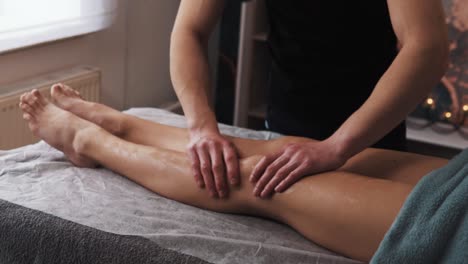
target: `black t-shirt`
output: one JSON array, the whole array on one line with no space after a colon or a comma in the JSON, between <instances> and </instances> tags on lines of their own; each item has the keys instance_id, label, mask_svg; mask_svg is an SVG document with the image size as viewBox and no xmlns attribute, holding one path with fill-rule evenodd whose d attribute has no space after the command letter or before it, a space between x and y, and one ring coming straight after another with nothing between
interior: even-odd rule
<instances>
[{"instance_id":1,"label":"black t-shirt","mask_svg":"<svg viewBox=\"0 0 468 264\"><path fill-rule=\"evenodd\" d=\"M355 111L362 105L372 92L377 82L391 64L397 53L396 45L397 41L391 23L386 0L362 0L352 1L346 0L324 1L302 0L287 1L283 0L265 0L270 24L269 47L274 61L270 77L268 121L272 129L285 134L323 139L329 136ZM404 150L405 128L403 123L376 146Z\"/></svg>"}]
</instances>

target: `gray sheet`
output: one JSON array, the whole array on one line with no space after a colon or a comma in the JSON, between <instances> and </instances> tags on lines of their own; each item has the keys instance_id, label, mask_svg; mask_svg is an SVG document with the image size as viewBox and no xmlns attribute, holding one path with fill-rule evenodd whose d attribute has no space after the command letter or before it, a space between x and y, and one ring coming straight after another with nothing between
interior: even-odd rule
<instances>
[{"instance_id":1,"label":"gray sheet","mask_svg":"<svg viewBox=\"0 0 468 264\"><path fill-rule=\"evenodd\" d=\"M210 262L221 263L325 263L347 264L359 262L342 257L312 243L287 226L268 220L245 216L224 214L203 210L167 199L149 191L119 175L104 168L98 169L75 168L62 155L42 141L36 144L9 151L0 151L0 198L26 207L42 211L81 224L116 234L142 236L152 240L164 247L201 258ZM183 117L172 114L162 110L147 108L137 108L126 112L147 119L175 126L181 126L185 124ZM221 125L222 133L236 136L260 139L270 139L280 135L267 132L260 132Z\"/></svg>"},{"instance_id":2,"label":"gray sheet","mask_svg":"<svg viewBox=\"0 0 468 264\"><path fill-rule=\"evenodd\" d=\"M103 231L60 218L43 212L18 205L0 199L0 263L5 264L107 264L159 264L163 263L180 264L212 264L201 259L162 247L152 240L139 236L120 235Z\"/></svg>"}]
</instances>

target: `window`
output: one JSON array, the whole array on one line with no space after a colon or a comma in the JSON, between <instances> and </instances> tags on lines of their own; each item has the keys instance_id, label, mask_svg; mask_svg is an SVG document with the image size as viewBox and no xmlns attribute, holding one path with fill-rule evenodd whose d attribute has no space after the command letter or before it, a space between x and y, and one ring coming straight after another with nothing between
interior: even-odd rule
<instances>
[{"instance_id":1,"label":"window","mask_svg":"<svg viewBox=\"0 0 468 264\"><path fill-rule=\"evenodd\" d=\"M116 14L117 4L117 0L0 0L0 52L6 51L32 45L85 34L97 31L108 27L112 22Z\"/></svg>"}]
</instances>

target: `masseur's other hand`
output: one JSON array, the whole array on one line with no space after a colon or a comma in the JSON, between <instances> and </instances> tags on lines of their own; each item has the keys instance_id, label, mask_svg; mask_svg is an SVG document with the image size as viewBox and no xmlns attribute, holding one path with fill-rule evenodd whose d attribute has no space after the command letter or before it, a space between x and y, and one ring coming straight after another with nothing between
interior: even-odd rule
<instances>
[{"instance_id":1,"label":"masseur's other hand","mask_svg":"<svg viewBox=\"0 0 468 264\"><path fill-rule=\"evenodd\" d=\"M346 161L339 153L333 142L325 140L316 142L306 143L295 143L286 145L281 151L264 157L255 167L250 177L250 182L255 183L254 195L263 198L270 196L274 192L283 192L298 180L305 176L309 176L318 173L337 169L343 165Z\"/></svg>"},{"instance_id":2,"label":"masseur's other hand","mask_svg":"<svg viewBox=\"0 0 468 264\"><path fill-rule=\"evenodd\" d=\"M188 147L188 151L192 164L193 173L196 181L200 188L206 187L210 194L214 198L224 198L228 196L229 192L228 182L232 185L238 185L240 182L238 158L237 151L233 143L223 136L217 131L192 131L190 134L190 142Z\"/></svg>"}]
</instances>

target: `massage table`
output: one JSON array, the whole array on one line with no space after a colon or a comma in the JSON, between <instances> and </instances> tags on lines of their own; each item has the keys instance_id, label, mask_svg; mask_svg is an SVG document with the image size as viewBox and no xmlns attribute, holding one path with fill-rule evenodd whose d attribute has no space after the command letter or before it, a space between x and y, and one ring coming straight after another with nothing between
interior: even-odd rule
<instances>
[{"instance_id":1,"label":"massage table","mask_svg":"<svg viewBox=\"0 0 468 264\"><path fill-rule=\"evenodd\" d=\"M0 151L0 263L191 263L279 263L354 264L360 263L326 249L308 240L291 228L281 223L256 217L219 213L201 209L165 198L144 188L122 176L105 168L76 168L62 154L42 141L35 144L7 151ZM164 124L181 127L185 126L185 117L159 109L151 108L132 108L125 113ZM254 139L272 139L281 135L265 131L257 131L224 125L219 125L223 134Z\"/></svg>"}]
</instances>

